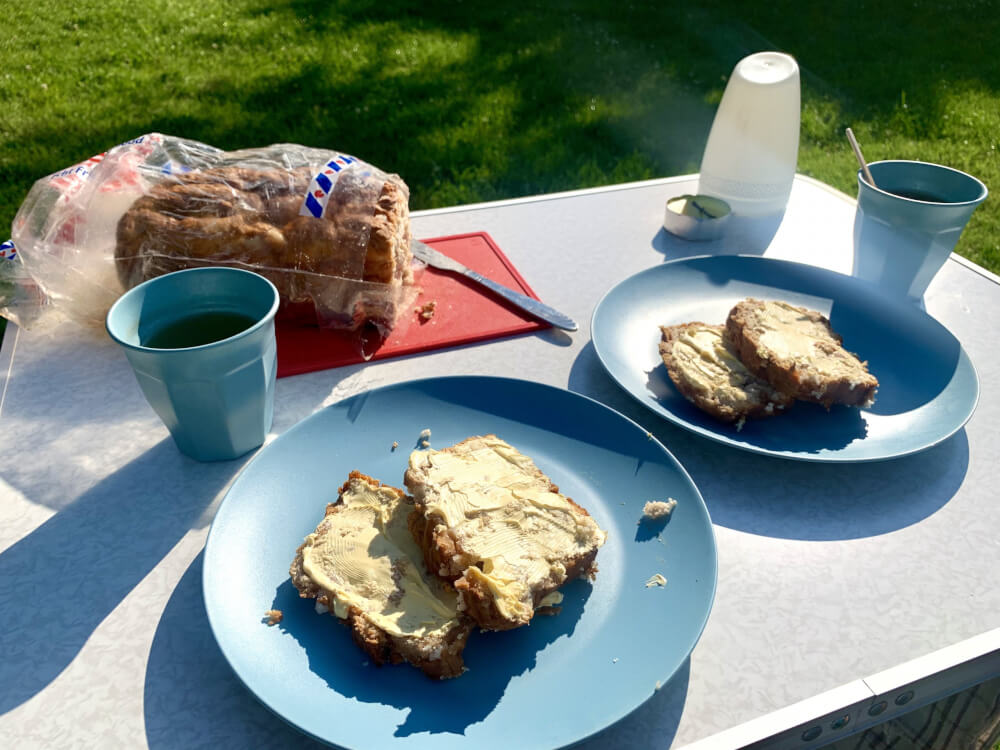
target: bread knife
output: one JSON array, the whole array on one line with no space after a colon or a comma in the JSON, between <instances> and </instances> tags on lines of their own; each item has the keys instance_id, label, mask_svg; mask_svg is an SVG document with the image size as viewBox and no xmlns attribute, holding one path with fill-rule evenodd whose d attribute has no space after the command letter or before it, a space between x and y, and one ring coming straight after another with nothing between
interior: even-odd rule
<instances>
[{"instance_id":1,"label":"bread knife","mask_svg":"<svg viewBox=\"0 0 1000 750\"><path fill-rule=\"evenodd\" d=\"M411 242L411 251L414 256L428 265L438 269L461 274L479 283L531 315L563 330L574 331L578 330L577 323L567 316L535 299L497 283L481 275L424 243L414 238Z\"/></svg>"}]
</instances>

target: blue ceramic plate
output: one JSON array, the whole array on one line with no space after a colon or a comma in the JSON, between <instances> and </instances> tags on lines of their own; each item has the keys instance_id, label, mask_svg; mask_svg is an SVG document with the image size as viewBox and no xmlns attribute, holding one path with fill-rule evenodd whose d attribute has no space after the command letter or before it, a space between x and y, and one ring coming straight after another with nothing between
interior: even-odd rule
<instances>
[{"instance_id":1,"label":"blue ceramic plate","mask_svg":"<svg viewBox=\"0 0 1000 750\"><path fill-rule=\"evenodd\" d=\"M979 398L979 380L967 353L947 329L916 306L891 297L867 282L809 265L753 256L711 256L672 261L643 271L616 285L597 305L592 320L592 340L600 360L617 383L647 408L676 424L702 436L736 448L791 459L826 462L855 462L884 460L922 451L950 437L970 419ZM694 321L722 324L737 301L750 296L784 301L823 312L843 338L844 346L865 361L880 383L875 404L867 409L835 407L828 413L818 405L798 403L786 414L770 419L748 420L741 431L712 419L688 402L671 383L658 352L659 326Z\"/></svg>"},{"instance_id":2,"label":"blue ceramic plate","mask_svg":"<svg viewBox=\"0 0 1000 750\"><path fill-rule=\"evenodd\" d=\"M239 677L266 706L304 732L329 743L352 748L557 748L585 738L635 710L684 663L699 637L713 603L717 563L713 531L705 504L688 475L666 449L635 423L599 403L564 390L525 381L482 377L452 377L411 382L372 390L333 405L308 418L262 449L236 480L219 508L209 535L204 558L204 596L211 627L223 653ZM500 633L475 633L465 651L468 671L457 679L436 683L408 665L375 668L352 642L347 629L300 598L288 579L288 567L304 537L313 530L352 468L400 487L409 454L424 427L432 430L432 446L443 448L471 435L494 432L533 458L563 491L584 507L610 535L596 558L600 569L595 582L575 581L565 586L561 613L552 617L539 616L527 627ZM657 528L638 525L644 502L670 496L679 502L667 525ZM282 609L284 620L272 628L261 622L265 611ZM667 578L667 586L646 588L647 581L658 572Z\"/></svg>"}]
</instances>

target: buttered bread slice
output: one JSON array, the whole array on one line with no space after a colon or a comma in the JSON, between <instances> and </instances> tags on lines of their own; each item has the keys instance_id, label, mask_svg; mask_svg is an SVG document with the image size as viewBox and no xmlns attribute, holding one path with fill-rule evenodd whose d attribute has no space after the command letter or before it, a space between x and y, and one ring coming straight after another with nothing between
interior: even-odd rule
<instances>
[{"instance_id":1,"label":"buttered bread slice","mask_svg":"<svg viewBox=\"0 0 1000 750\"><path fill-rule=\"evenodd\" d=\"M422 548L428 569L453 583L459 597L459 608L486 630L504 630L527 624L536 612L563 583L580 576L593 577L596 572L595 556L607 537L587 511L559 492L558 488L529 458L495 435L474 436L444 450L420 450L412 452L404 480L415 501L416 511L411 518L411 530Z\"/></svg>"},{"instance_id":2,"label":"buttered bread slice","mask_svg":"<svg viewBox=\"0 0 1000 750\"><path fill-rule=\"evenodd\" d=\"M662 326L659 350L669 376L682 395L703 411L724 422L739 422L747 418L765 417L780 414L794 403L794 399L771 386L767 381L751 373L742 363L733 349L724 338L724 326L694 322L673 326Z\"/></svg>"},{"instance_id":3,"label":"buttered bread slice","mask_svg":"<svg viewBox=\"0 0 1000 750\"><path fill-rule=\"evenodd\" d=\"M819 403L828 408L834 404L868 407L874 402L878 381L857 356L843 348L841 336L833 330L829 320L819 312L778 301L765 301L749 298L737 304L730 312L726 324L726 337L743 362L752 372L766 379L778 389L802 400Z\"/></svg>"},{"instance_id":4,"label":"buttered bread slice","mask_svg":"<svg viewBox=\"0 0 1000 750\"><path fill-rule=\"evenodd\" d=\"M291 578L301 597L315 599L352 630L353 639L378 665L407 661L435 679L459 676L464 670L462 654L473 623L458 611L458 598L452 586L426 572L422 553L409 530L408 519L414 507L402 491L354 471L339 491L339 500L327 506L325 517L299 547L290 569Z\"/></svg>"}]
</instances>

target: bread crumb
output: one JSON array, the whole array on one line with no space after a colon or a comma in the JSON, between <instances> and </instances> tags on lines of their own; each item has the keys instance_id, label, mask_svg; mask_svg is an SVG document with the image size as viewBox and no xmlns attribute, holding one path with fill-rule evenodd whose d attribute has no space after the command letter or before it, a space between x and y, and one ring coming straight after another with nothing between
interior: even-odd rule
<instances>
[{"instance_id":1,"label":"bread crumb","mask_svg":"<svg viewBox=\"0 0 1000 750\"><path fill-rule=\"evenodd\" d=\"M667 584L667 580L661 573L657 573L652 576L648 580L645 585L646 588L659 587L663 587Z\"/></svg>"},{"instance_id":2,"label":"bread crumb","mask_svg":"<svg viewBox=\"0 0 1000 750\"><path fill-rule=\"evenodd\" d=\"M393 441L391 448L391 451L395 451L398 447L399 445L398 441Z\"/></svg>"},{"instance_id":3,"label":"bread crumb","mask_svg":"<svg viewBox=\"0 0 1000 750\"><path fill-rule=\"evenodd\" d=\"M643 520L658 520L669 517L672 513L678 502L672 498L669 498L665 501L652 501L646 502L643 508Z\"/></svg>"},{"instance_id":4,"label":"bread crumb","mask_svg":"<svg viewBox=\"0 0 1000 750\"><path fill-rule=\"evenodd\" d=\"M272 609L265 613L264 621L269 626L273 626L281 622L283 618L283 614L282 610Z\"/></svg>"},{"instance_id":5,"label":"bread crumb","mask_svg":"<svg viewBox=\"0 0 1000 750\"><path fill-rule=\"evenodd\" d=\"M558 614L561 610L560 605L564 598L563 594L558 591L554 591L544 596L535 609L535 614L554 615Z\"/></svg>"},{"instance_id":6,"label":"bread crumb","mask_svg":"<svg viewBox=\"0 0 1000 750\"><path fill-rule=\"evenodd\" d=\"M660 690L662 686L660 681L656 681L654 688L657 692L658 691Z\"/></svg>"},{"instance_id":7,"label":"bread crumb","mask_svg":"<svg viewBox=\"0 0 1000 750\"><path fill-rule=\"evenodd\" d=\"M421 448L428 448L430 444L431 432L430 428L426 428L421 431L419 437L418 446Z\"/></svg>"},{"instance_id":8,"label":"bread crumb","mask_svg":"<svg viewBox=\"0 0 1000 750\"><path fill-rule=\"evenodd\" d=\"M612 660L613 663L617 663L619 661L618 657L614 657Z\"/></svg>"},{"instance_id":9,"label":"bread crumb","mask_svg":"<svg viewBox=\"0 0 1000 750\"><path fill-rule=\"evenodd\" d=\"M431 300L420 306L415 308L414 311L418 316L422 323L429 321L433 318L436 310L436 300Z\"/></svg>"}]
</instances>

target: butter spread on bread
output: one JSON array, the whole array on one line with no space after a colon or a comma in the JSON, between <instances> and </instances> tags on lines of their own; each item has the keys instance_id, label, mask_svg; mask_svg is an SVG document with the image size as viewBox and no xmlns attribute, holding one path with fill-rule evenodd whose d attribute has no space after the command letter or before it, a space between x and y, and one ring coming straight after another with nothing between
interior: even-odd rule
<instances>
[{"instance_id":1,"label":"butter spread on bread","mask_svg":"<svg viewBox=\"0 0 1000 750\"><path fill-rule=\"evenodd\" d=\"M407 660L434 677L451 677L463 672L461 652L473 624L459 614L457 594L449 584L426 573L423 556L408 528L408 517L414 508L401 490L380 483L358 472L352 472L336 503L329 505L324 519L301 545L291 568L292 579L302 597L312 597L352 627L355 641L379 664Z\"/></svg>"},{"instance_id":2,"label":"butter spread on bread","mask_svg":"<svg viewBox=\"0 0 1000 750\"><path fill-rule=\"evenodd\" d=\"M735 351L724 339L724 326L694 322L675 326L662 326L659 350L669 376L683 396L702 410L724 422L738 422L749 417L774 416L791 405L794 399L774 388L765 380L750 372L739 359Z\"/></svg>"},{"instance_id":3,"label":"butter spread on bread","mask_svg":"<svg viewBox=\"0 0 1000 750\"><path fill-rule=\"evenodd\" d=\"M344 507L337 518L335 533L315 533L308 536L303 551L303 569L315 583L332 594L333 610L338 617L345 618L349 607L356 606L367 612L374 623L392 634L422 636L452 626L457 610L456 596L440 587L433 591L423 571L422 556L408 530L405 513L398 512L400 504L388 488L357 482L343 496Z\"/></svg>"},{"instance_id":4,"label":"butter spread on bread","mask_svg":"<svg viewBox=\"0 0 1000 750\"><path fill-rule=\"evenodd\" d=\"M738 303L730 312L726 326L726 338L741 360L752 372L766 379L778 389L799 399L820 403L828 408L832 405L869 406L873 403L878 381L857 356L843 348L841 336L833 330L829 320L818 312L779 301L763 301L750 298Z\"/></svg>"},{"instance_id":5,"label":"butter spread on bread","mask_svg":"<svg viewBox=\"0 0 1000 750\"><path fill-rule=\"evenodd\" d=\"M429 569L455 584L461 609L485 629L506 629L526 624L553 591L570 579L596 573L595 555L607 536L585 510L561 493L527 456L494 435L472 437L443 450L413 451L404 480L416 503L417 512L411 522L414 535L420 541Z\"/></svg>"}]
</instances>

